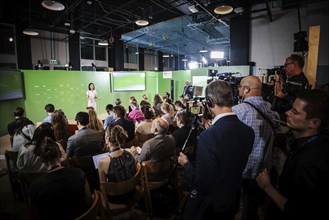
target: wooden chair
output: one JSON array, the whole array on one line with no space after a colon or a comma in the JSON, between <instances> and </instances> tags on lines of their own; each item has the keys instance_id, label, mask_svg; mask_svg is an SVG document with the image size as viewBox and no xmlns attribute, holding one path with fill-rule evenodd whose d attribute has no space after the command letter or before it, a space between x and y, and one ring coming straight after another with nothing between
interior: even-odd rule
<instances>
[{"instance_id":1,"label":"wooden chair","mask_svg":"<svg viewBox=\"0 0 329 220\"><path fill-rule=\"evenodd\" d=\"M28 190L31 184L36 180L45 174L45 172L21 172L21 170L18 174L18 178L22 192L22 194L26 207L27 214L30 220L31 219L32 220L37 218L37 213L36 213L33 211L28 192Z\"/></svg>"},{"instance_id":2,"label":"wooden chair","mask_svg":"<svg viewBox=\"0 0 329 220\"><path fill-rule=\"evenodd\" d=\"M71 167L80 168L85 174L87 179L90 186L91 191L92 193L95 189L99 190L99 177L98 172L95 168L94 163L91 155L88 156L83 156L81 157L73 156L68 159L68 166Z\"/></svg>"},{"instance_id":3,"label":"wooden chair","mask_svg":"<svg viewBox=\"0 0 329 220\"><path fill-rule=\"evenodd\" d=\"M142 177L145 187L145 191L146 197L145 201L146 205L146 210L148 214L148 215L151 219L153 217L152 196L152 191L154 191L161 188L162 187L170 185L174 188L175 188L175 181L173 180L175 169L175 164L173 160L169 159L164 161L158 162L143 161L142 164Z\"/></svg>"},{"instance_id":4,"label":"wooden chair","mask_svg":"<svg viewBox=\"0 0 329 220\"><path fill-rule=\"evenodd\" d=\"M6 150L5 152L5 156L8 174L13 195L16 200L21 200L22 198L22 194L18 179L18 176L19 170L17 166L18 151L12 150Z\"/></svg>"},{"instance_id":5,"label":"wooden chair","mask_svg":"<svg viewBox=\"0 0 329 220\"><path fill-rule=\"evenodd\" d=\"M75 220L89 220L104 219L104 215L103 217L100 212L101 210L101 196L99 192L100 191L95 190L92 197L92 202L91 206L86 212L79 216L80 217L75 218Z\"/></svg>"},{"instance_id":6,"label":"wooden chair","mask_svg":"<svg viewBox=\"0 0 329 220\"><path fill-rule=\"evenodd\" d=\"M135 142L134 140L135 144L133 145L137 146L142 147L145 142L150 139L154 137L155 135L153 133L149 134L137 134L136 132L135 138Z\"/></svg>"},{"instance_id":7,"label":"wooden chair","mask_svg":"<svg viewBox=\"0 0 329 220\"><path fill-rule=\"evenodd\" d=\"M143 184L141 181L141 167L140 163L137 163L137 171L134 177L126 181L116 182L104 182L100 183L100 188L102 196L102 203L110 220L113 216L117 216L123 213L127 213L127 212L132 210L136 203L143 197L144 193L144 189ZM108 196L122 196L132 191L134 191L130 198L127 199L127 202L121 203L114 203L108 200Z\"/></svg>"}]
</instances>

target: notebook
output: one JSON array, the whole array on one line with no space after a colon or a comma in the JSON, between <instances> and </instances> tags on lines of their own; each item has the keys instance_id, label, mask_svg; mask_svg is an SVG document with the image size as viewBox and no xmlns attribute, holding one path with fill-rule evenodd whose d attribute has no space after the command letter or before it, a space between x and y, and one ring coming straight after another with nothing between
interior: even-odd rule
<instances>
[{"instance_id":1,"label":"notebook","mask_svg":"<svg viewBox=\"0 0 329 220\"><path fill-rule=\"evenodd\" d=\"M104 153L92 156L93 162L96 170L97 168L98 170L98 163L100 159L108 155L108 152L107 152L105 153Z\"/></svg>"}]
</instances>

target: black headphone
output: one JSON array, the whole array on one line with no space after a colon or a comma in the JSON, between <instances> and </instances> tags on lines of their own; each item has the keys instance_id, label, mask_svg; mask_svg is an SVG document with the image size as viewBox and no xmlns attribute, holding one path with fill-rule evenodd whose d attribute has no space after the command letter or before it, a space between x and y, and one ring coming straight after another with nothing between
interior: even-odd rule
<instances>
[{"instance_id":1,"label":"black headphone","mask_svg":"<svg viewBox=\"0 0 329 220\"><path fill-rule=\"evenodd\" d=\"M207 96L206 97L206 105L210 108L214 108L215 107L215 103L213 99L211 97Z\"/></svg>"}]
</instances>

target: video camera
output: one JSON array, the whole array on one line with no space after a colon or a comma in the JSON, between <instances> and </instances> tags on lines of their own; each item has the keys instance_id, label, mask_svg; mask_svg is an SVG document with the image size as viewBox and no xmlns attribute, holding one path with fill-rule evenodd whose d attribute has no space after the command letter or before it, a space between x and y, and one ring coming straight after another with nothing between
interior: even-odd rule
<instances>
[{"instance_id":1,"label":"video camera","mask_svg":"<svg viewBox=\"0 0 329 220\"><path fill-rule=\"evenodd\" d=\"M277 68L267 69L267 75L269 76L277 74L280 75L285 75L284 66L281 66Z\"/></svg>"}]
</instances>

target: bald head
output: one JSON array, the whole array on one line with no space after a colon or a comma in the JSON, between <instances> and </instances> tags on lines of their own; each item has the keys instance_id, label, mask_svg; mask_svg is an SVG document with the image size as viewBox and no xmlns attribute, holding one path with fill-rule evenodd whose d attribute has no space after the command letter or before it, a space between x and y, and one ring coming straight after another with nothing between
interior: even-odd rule
<instances>
[{"instance_id":1,"label":"bald head","mask_svg":"<svg viewBox=\"0 0 329 220\"><path fill-rule=\"evenodd\" d=\"M159 133L163 134L166 133L168 126L168 124L164 119L160 118L155 118L157 119L153 120L152 125L153 133Z\"/></svg>"},{"instance_id":2,"label":"bald head","mask_svg":"<svg viewBox=\"0 0 329 220\"><path fill-rule=\"evenodd\" d=\"M248 76L244 78L243 78L240 83L240 87L242 91L240 91L240 95L245 96L243 97L257 96L261 96L261 92L262 84L260 78L256 76Z\"/></svg>"}]
</instances>

